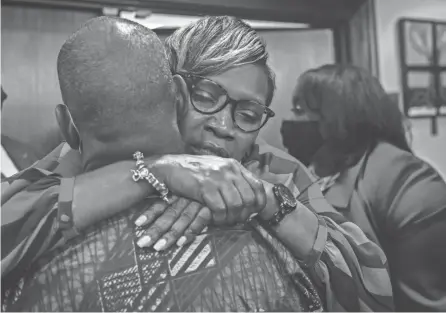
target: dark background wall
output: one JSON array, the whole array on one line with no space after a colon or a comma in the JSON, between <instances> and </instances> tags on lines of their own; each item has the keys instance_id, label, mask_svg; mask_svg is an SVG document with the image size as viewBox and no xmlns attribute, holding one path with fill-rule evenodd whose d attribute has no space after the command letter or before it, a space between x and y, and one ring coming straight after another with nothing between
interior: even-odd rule
<instances>
[{"instance_id":1,"label":"dark background wall","mask_svg":"<svg viewBox=\"0 0 446 313\"><path fill-rule=\"evenodd\" d=\"M4 103L2 114L2 134L12 137L30 145L38 155L44 154L58 143L59 137L53 111L55 106L62 101L60 94L56 68L57 55L61 46L68 36L73 32L85 21L95 16L94 12L86 12L16 7L18 6L2 6L1 11L2 28L1 35L2 51L1 55L2 67L2 85L9 98Z\"/></svg>"}]
</instances>

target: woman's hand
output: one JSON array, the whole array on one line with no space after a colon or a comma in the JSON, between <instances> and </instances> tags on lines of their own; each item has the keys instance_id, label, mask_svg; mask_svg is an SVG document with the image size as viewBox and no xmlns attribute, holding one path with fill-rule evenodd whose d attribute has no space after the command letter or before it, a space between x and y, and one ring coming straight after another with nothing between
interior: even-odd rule
<instances>
[{"instance_id":1,"label":"woman's hand","mask_svg":"<svg viewBox=\"0 0 446 313\"><path fill-rule=\"evenodd\" d=\"M214 156L176 155L166 155L150 166L156 177L160 177L173 194L191 199L203 204L212 211L213 222L218 225L226 225L245 220L254 213L260 213L266 206L266 195L263 182L245 168L236 160Z\"/></svg>"},{"instance_id":2,"label":"woman's hand","mask_svg":"<svg viewBox=\"0 0 446 313\"><path fill-rule=\"evenodd\" d=\"M155 250L159 251L169 248L175 243L179 246L186 244L194 240L210 222L212 218L210 210L206 207L197 202L181 197L173 196L171 205L163 201L159 201L153 204L145 213L138 217L135 223L138 226L143 226L150 225L138 241L137 244L141 247L148 247L153 246Z\"/></svg>"},{"instance_id":3,"label":"woman's hand","mask_svg":"<svg viewBox=\"0 0 446 313\"><path fill-rule=\"evenodd\" d=\"M250 217L263 211L267 201L264 186L265 182L257 178L258 162L248 165L246 169L238 161L212 156L173 156L165 156L160 163L156 164L153 168L171 190L175 193L189 198L174 196L170 205L161 201L154 204L142 215L135 222L137 226L148 226L137 243L141 247L153 247L157 250L163 250L170 247L175 243L180 246L193 241L202 231L207 226L211 223L215 225L231 225L237 223L244 222ZM198 202L187 198L198 199Z\"/></svg>"}]
</instances>

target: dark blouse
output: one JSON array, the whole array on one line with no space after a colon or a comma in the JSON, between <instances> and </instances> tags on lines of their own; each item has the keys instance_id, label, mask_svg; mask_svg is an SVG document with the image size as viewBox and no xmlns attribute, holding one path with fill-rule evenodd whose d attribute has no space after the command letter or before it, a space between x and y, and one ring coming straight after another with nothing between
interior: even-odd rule
<instances>
[{"instance_id":1,"label":"dark blouse","mask_svg":"<svg viewBox=\"0 0 446 313\"><path fill-rule=\"evenodd\" d=\"M379 143L376 147L364 155L356 165L343 172L325 191L326 198L338 211L361 228L371 240L381 245L388 258L394 294L396 311L446 311L446 184L437 171L428 164L412 154L385 143Z\"/></svg>"}]
</instances>

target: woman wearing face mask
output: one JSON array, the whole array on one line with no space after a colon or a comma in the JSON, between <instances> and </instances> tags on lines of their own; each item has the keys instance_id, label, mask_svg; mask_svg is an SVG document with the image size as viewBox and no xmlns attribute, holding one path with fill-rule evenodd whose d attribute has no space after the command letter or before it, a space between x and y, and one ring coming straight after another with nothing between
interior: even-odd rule
<instances>
[{"instance_id":1,"label":"woman wearing face mask","mask_svg":"<svg viewBox=\"0 0 446 313\"><path fill-rule=\"evenodd\" d=\"M345 220L330 207L304 167L290 156L257 140L258 132L273 115L270 105L274 89L274 81L267 63L268 57L265 45L256 32L241 20L231 17L206 17L176 32L167 39L167 50L176 86L179 109L179 127L188 153L197 155L161 157L164 162L158 163L152 159L146 160L174 194L185 197L175 197L172 206L160 202L135 221L140 226L150 225L138 245L163 250L175 244L184 245L183 234L195 235L211 222L223 225L246 221L250 213L258 213L259 220L273 226L269 228L308 269L324 296L325 306L332 311L392 310L392 298L389 279L385 266L385 260L379 247L368 240L357 226ZM97 216L108 217L107 212L117 210L116 206L125 203L137 203L155 192L126 178L134 165L133 161L112 164L105 170L99 170L77 176L75 182L63 193L74 197L68 201L75 212L87 208ZM231 184L231 180L240 181L241 163L257 175L264 184L267 206L260 212L244 203L245 194ZM69 177L78 173L72 167L67 174L67 167L76 165L77 151L67 151L60 148L49 159L58 160L48 165L49 169ZM10 211L17 205L32 205L46 196L45 190L23 191L20 204L17 197L10 196L21 186L18 179L6 190ZM221 195L209 195L192 182L207 182L220 187ZM371 271L379 280L361 275L363 261L373 265ZM80 229L96 221L86 215L82 217L83 225L73 225ZM330 218L315 213L331 211ZM36 234L31 234L30 238L36 238ZM300 203L294 201L297 195ZM45 242L55 242L46 238Z\"/></svg>"},{"instance_id":2,"label":"woman wearing face mask","mask_svg":"<svg viewBox=\"0 0 446 313\"><path fill-rule=\"evenodd\" d=\"M301 107L310 118L318 121L320 132L323 138L323 144L313 158L311 168L320 179L322 190L327 200L344 216L359 226L370 238L384 249L388 259L397 311L446 311L446 251L444 241L446 237L446 185L438 173L428 164L416 157L411 150L406 137L406 122L397 105L390 101L379 81L364 70L352 66L326 65L319 68L307 71L298 80L293 99L294 105Z\"/></svg>"}]
</instances>

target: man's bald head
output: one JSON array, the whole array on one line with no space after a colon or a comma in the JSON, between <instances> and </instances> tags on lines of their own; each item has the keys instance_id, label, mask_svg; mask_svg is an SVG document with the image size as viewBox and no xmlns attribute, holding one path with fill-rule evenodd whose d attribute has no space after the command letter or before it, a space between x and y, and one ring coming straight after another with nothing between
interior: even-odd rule
<instances>
[{"instance_id":1,"label":"man's bald head","mask_svg":"<svg viewBox=\"0 0 446 313\"><path fill-rule=\"evenodd\" d=\"M136 23L123 19L107 17L98 17L89 21L69 38L61 48L57 63L58 73L63 100L70 113L62 106L58 106L56 113L62 133L72 148L83 147L83 160L85 169L131 157L137 149L148 155L154 154L181 153L183 146L177 123L174 86L163 44L152 31ZM70 114L76 127L72 126Z\"/></svg>"},{"instance_id":2,"label":"man's bald head","mask_svg":"<svg viewBox=\"0 0 446 313\"><path fill-rule=\"evenodd\" d=\"M98 17L89 21L66 41L60 51L57 62L58 73L63 100L69 109L75 123L82 135L94 136L98 140L105 142L115 141L118 137L142 132L141 126L154 126L161 113L174 114L174 100L172 80L163 45L155 33L139 24L123 19L108 17Z\"/></svg>"}]
</instances>

